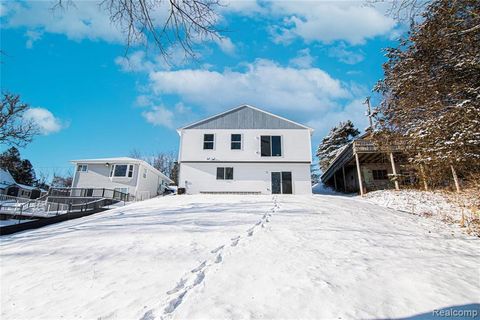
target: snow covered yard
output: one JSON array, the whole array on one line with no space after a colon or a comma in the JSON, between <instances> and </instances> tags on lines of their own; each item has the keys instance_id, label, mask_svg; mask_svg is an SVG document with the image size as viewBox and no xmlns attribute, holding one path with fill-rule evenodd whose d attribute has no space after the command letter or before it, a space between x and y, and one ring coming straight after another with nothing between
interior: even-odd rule
<instances>
[{"instance_id":1,"label":"snow covered yard","mask_svg":"<svg viewBox=\"0 0 480 320\"><path fill-rule=\"evenodd\" d=\"M373 203L390 208L403 211L435 220L444 223L460 225L467 234L480 236L480 213L479 209L480 201L480 196L474 192L458 194L454 193L448 193L439 191L435 192L428 192L417 190L411 190L406 189L398 191L392 190L382 190L367 193L364 198Z\"/></svg>"},{"instance_id":2,"label":"snow covered yard","mask_svg":"<svg viewBox=\"0 0 480 320\"><path fill-rule=\"evenodd\" d=\"M478 261L480 257L478 238L469 237L421 217L402 213L357 199L338 196L175 196L153 199L80 219L2 238L0 247L1 317L6 319L61 318L141 319L256 318L396 318L423 314L432 315L432 310L452 307L469 309L478 308L480 294Z\"/></svg>"}]
</instances>

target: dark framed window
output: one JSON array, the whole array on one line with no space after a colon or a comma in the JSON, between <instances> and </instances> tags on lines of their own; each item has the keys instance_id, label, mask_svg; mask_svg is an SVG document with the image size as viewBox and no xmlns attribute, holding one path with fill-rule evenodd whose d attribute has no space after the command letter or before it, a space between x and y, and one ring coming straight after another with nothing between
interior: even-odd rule
<instances>
[{"instance_id":1,"label":"dark framed window","mask_svg":"<svg viewBox=\"0 0 480 320\"><path fill-rule=\"evenodd\" d=\"M217 167L216 179L219 180L233 180L233 167Z\"/></svg>"},{"instance_id":2,"label":"dark framed window","mask_svg":"<svg viewBox=\"0 0 480 320\"><path fill-rule=\"evenodd\" d=\"M242 146L242 135L240 134L231 134L231 149L234 150L241 150Z\"/></svg>"},{"instance_id":3,"label":"dark framed window","mask_svg":"<svg viewBox=\"0 0 480 320\"><path fill-rule=\"evenodd\" d=\"M114 177L125 177L127 173L127 165L115 165L114 172Z\"/></svg>"},{"instance_id":4,"label":"dark framed window","mask_svg":"<svg viewBox=\"0 0 480 320\"><path fill-rule=\"evenodd\" d=\"M372 170L373 178L375 180L386 180L388 179L388 175L387 170Z\"/></svg>"},{"instance_id":5,"label":"dark framed window","mask_svg":"<svg viewBox=\"0 0 480 320\"><path fill-rule=\"evenodd\" d=\"M133 167L134 169L133 165L129 165L128 177L133 177Z\"/></svg>"},{"instance_id":6,"label":"dark framed window","mask_svg":"<svg viewBox=\"0 0 480 320\"><path fill-rule=\"evenodd\" d=\"M88 165L84 164L79 164L77 167L77 171L80 172L87 172L88 170Z\"/></svg>"},{"instance_id":7,"label":"dark framed window","mask_svg":"<svg viewBox=\"0 0 480 320\"><path fill-rule=\"evenodd\" d=\"M213 150L214 148L214 134L204 134L203 149L208 150Z\"/></svg>"},{"instance_id":8,"label":"dark framed window","mask_svg":"<svg viewBox=\"0 0 480 320\"><path fill-rule=\"evenodd\" d=\"M278 156L282 156L281 136L261 136L261 156L263 157Z\"/></svg>"}]
</instances>

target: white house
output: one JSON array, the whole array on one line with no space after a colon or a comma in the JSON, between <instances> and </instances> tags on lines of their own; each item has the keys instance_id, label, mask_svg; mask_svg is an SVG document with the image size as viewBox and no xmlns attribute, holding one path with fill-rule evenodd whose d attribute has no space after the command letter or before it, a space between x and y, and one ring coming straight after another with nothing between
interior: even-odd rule
<instances>
[{"instance_id":1,"label":"white house","mask_svg":"<svg viewBox=\"0 0 480 320\"><path fill-rule=\"evenodd\" d=\"M47 191L40 188L17 183L12 176L9 171L4 169L0 168L0 194L4 194L9 196L25 198L31 199L35 199L45 195Z\"/></svg>"},{"instance_id":2,"label":"white house","mask_svg":"<svg viewBox=\"0 0 480 320\"><path fill-rule=\"evenodd\" d=\"M242 105L233 109L183 127L177 130L180 136L179 165L179 187L185 188L188 194L207 193L302 194L311 194L311 177L310 173L311 157L311 136L313 129L303 125L248 105Z\"/></svg>"},{"instance_id":3,"label":"white house","mask_svg":"<svg viewBox=\"0 0 480 320\"><path fill-rule=\"evenodd\" d=\"M172 180L149 164L142 160L126 157L121 157L117 158L89 159L71 161L76 167L75 173L72 184L72 188L101 188L117 190L134 196L136 200L142 200L151 198L161 194Z\"/></svg>"}]
</instances>

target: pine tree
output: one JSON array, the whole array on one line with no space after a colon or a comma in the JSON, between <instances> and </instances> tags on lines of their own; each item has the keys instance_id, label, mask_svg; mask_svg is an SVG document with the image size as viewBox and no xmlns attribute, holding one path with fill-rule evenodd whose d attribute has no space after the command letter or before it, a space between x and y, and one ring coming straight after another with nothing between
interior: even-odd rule
<instances>
[{"instance_id":1,"label":"pine tree","mask_svg":"<svg viewBox=\"0 0 480 320\"><path fill-rule=\"evenodd\" d=\"M0 155L0 167L9 171L17 183L29 185L33 185L36 181L35 173L32 165L29 160L22 160L19 152L16 147L11 147L1 154Z\"/></svg>"},{"instance_id":2,"label":"pine tree","mask_svg":"<svg viewBox=\"0 0 480 320\"><path fill-rule=\"evenodd\" d=\"M384 66L385 78L377 84L376 91L382 93L384 98L378 109L378 123L381 130L392 133L408 142L408 152L413 163L420 164L427 168L448 168L452 165L465 172L479 171L480 165L480 2L476 0L438 0L431 2L424 14L424 19L419 25L414 26L407 39L403 40L398 48L388 48L387 53L388 61Z\"/></svg>"},{"instance_id":3,"label":"pine tree","mask_svg":"<svg viewBox=\"0 0 480 320\"><path fill-rule=\"evenodd\" d=\"M349 120L345 122L340 122L339 125L331 129L328 135L325 137L323 139L317 150L316 156L319 158L319 165L321 169L324 173L333 160L340 151L360 133L354 126L352 122Z\"/></svg>"}]
</instances>

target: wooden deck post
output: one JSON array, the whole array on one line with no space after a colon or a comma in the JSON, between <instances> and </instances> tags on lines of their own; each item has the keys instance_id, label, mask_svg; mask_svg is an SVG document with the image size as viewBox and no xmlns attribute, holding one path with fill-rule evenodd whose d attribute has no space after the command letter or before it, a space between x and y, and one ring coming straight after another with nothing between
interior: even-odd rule
<instances>
[{"instance_id":1,"label":"wooden deck post","mask_svg":"<svg viewBox=\"0 0 480 320\"><path fill-rule=\"evenodd\" d=\"M355 158L357 170L358 178L359 182L360 194L362 196L364 195L363 186L362 177L360 167L359 158L357 153L355 153Z\"/></svg>"},{"instance_id":2,"label":"wooden deck post","mask_svg":"<svg viewBox=\"0 0 480 320\"><path fill-rule=\"evenodd\" d=\"M336 171L334 173L334 183L335 191L338 191L337 186L337 184Z\"/></svg>"},{"instance_id":3,"label":"wooden deck post","mask_svg":"<svg viewBox=\"0 0 480 320\"><path fill-rule=\"evenodd\" d=\"M390 159L392 167L392 171L394 176L395 190L399 190L399 185L398 178L397 174L394 160L393 153L390 153Z\"/></svg>"},{"instance_id":4,"label":"wooden deck post","mask_svg":"<svg viewBox=\"0 0 480 320\"><path fill-rule=\"evenodd\" d=\"M458 177L454 168L452 164L451 167L450 165L452 173L454 180L457 193L458 192L460 192L460 187L458 179Z\"/></svg>"},{"instance_id":5,"label":"wooden deck post","mask_svg":"<svg viewBox=\"0 0 480 320\"><path fill-rule=\"evenodd\" d=\"M343 179L344 186L344 190L345 194L347 192L346 183L345 169L343 165L342 167Z\"/></svg>"},{"instance_id":6,"label":"wooden deck post","mask_svg":"<svg viewBox=\"0 0 480 320\"><path fill-rule=\"evenodd\" d=\"M422 177L424 188L425 191L428 191L428 185L425 172L423 164L420 164L420 169Z\"/></svg>"}]
</instances>

